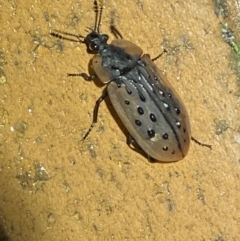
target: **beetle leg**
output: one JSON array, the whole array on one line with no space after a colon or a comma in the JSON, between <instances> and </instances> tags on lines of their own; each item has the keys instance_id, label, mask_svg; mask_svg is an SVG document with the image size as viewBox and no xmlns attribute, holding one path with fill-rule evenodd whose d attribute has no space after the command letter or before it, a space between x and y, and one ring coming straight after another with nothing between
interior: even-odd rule
<instances>
[{"instance_id":1,"label":"beetle leg","mask_svg":"<svg viewBox=\"0 0 240 241\"><path fill-rule=\"evenodd\" d=\"M163 52L159 54L155 57L150 60L154 61L161 57L164 53L167 53L167 50L165 49L163 49Z\"/></svg>"},{"instance_id":2,"label":"beetle leg","mask_svg":"<svg viewBox=\"0 0 240 241\"><path fill-rule=\"evenodd\" d=\"M143 149L142 149L131 135L132 134L129 134L127 139L127 143L131 149L141 154L141 155L145 155L148 159L149 162L152 163L158 162L158 161L154 159L143 151Z\"/></svg>"},{"instance_id":3,"label":"beetle leg","mask_svg":"<svg viewBox=\"0 0 240 241\"><path fill-rule=\"evenodd\" d=\"M212 146L211 145L202 143L193 137L191 137L191 140L198 144L198 145L202 146L207 147L212 150Z\"/></svg>"},{"instance_id":4,"label":"beetle leg","mask_svg":"<svg viewBox=\"0 0 240 241\"><path fill-rule=\"evenodd\" d=\"M90 133L97 122L98 116L98 111L101 103L108 95L107 89L106 88L101 96L100 96L96 102L93 113L93 119L92 123L90 127L82 139L83 140L85 140Z\"/></svg>"},{"instance_id":5,"label":"beetle leg","mask_svg":"<svg viewBox=\"0 0 240 241\"><path fill-rule=\"evenodd\" d=\"M140 148L137 144L135 140L131 135L131 134L128 135L127 144L132 148Z\"/></svg>"},{"instance_id":6,"label":"beetle leg","mask_svg":"<svg viewBox=\"0 0 240 241\"><path fill-rule=\"evenodd\" d=\"M79 76L83 77L86 81L90 81L96 78L96 75L92 74L94 75L89 75L85 73L67 73L67 76Z\"/></svg>"}]
</instances>

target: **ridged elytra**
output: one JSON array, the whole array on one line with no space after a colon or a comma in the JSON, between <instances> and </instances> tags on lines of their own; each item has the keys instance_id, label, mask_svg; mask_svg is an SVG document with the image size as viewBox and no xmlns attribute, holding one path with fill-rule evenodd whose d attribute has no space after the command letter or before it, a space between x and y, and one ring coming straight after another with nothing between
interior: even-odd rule
<instances>
[{"instance_id":1,"label":"ridged elytra","mask_svg":"<svg viewBox=\"0 0 240 241\"><path fill-rule=\"evenodd\" d=\"M91 63L95 74L90 76L86 73L72 74L68 74L68 76L80 76L87 80L92 80L97 77L101 81L107 85L101 96L96 102L93 114L93 121L90 128L83 138L85 140L91 131L97 121L99 107L101 102L108 96L119 117L129 132L131 136L146 154L150 157L156 160L166 162L173 162L183 159L187 154L189 149L191 137L191 132L190 123L187 111L182 101L171 85L162 74L148 54L143 54L143 50L138 46L131 42L123 39L120 33L113 27L115 36L122 38L113 40L110 45L107 42L109 37L105 34L100 34L99 28L101 20L103 5L103 0L99 1L99 8L96 0L95 1L96 19L94 29L86 36L70 34L65 32L51 33L51 35L61 38L86 44L88 52L94 54ZM72 39L69 37L76 37L76 39Z\"/></svg>"}]
</instances>

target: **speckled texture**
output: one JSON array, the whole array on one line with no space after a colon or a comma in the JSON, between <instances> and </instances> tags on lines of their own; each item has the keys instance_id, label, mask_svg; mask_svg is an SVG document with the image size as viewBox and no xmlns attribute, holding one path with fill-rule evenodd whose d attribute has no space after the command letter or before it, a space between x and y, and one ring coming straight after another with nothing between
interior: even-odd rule
<instances>
[{"instance_id":1,"label":"speckled texture","mask_svg":"<svg viewBox=\"0 0 240 241\"><path fill-rule=\"evenodd\" d=\"M235 94L238 89L236 78L229 66L230 47L222 40L219 24L220 20L215 16L212 0L196 1L141 1L114 1L106 0L101 31L108 34L111 15L115 16L115 23L125 38L141 46L144 51L154 57L162 51L162 45L168 52L155 63L161 68L184 102L189 112L193 136L199 140L212 145L213 151L192 143L188 156L180 162L167 164L152 164L140 154L130 149L126 143L126 130L119 121L109 101L103 102L100 109L99 121L86 141L81 143L81 139L91 124L93 108L104 87L97 82L87 82L80 78L67 77L66 73L87 71L91 56L86 53L85 46L67 41L61 41L49 35L51 28L76 33L85 34L85 28L93 26L94 17L92 1L24 1L0 1L1 14L0 21L1 29L0 66L6 75L7 83L0 85L0 111L1 115L0 136L0 231L2 240L152 240L191 240L232 241L240 240L240 179L240 99ZM217 124L223 119L230 127L219 135L216 135Z\"/></svg>"}]
</instances>

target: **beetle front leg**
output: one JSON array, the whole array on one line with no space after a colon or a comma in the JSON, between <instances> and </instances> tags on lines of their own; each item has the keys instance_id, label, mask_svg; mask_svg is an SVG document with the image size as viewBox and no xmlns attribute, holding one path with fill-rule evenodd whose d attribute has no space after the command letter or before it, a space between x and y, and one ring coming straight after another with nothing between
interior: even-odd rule
<instances>
[{"instance_id":1,"label":"beetle front leg","mask_svg":"<svg viewBox=\"0 0 240 241\"><path fill-rule=\"evenodd\" d=\"M89 75L86 73L67 73L67 76L79 76L83 77L86 81L91 81L96 78L96 75L95 74Z\"/></svg>"}]
</instances>

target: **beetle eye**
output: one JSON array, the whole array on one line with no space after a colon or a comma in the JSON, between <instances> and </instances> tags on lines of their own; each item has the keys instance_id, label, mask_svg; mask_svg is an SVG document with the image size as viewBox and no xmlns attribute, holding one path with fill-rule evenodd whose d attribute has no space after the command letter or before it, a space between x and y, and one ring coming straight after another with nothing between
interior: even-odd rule
<instances>
[{"instance_id":1,"label":"beetle eye","mask_svg":"<svg viewBox=\"0 0 240 241\"><path fill-rule=\"evenodd\" d=\"M89 49L92 51L94 51L98 50L98 45L94 43L92 43L89 45Z\"/></svg>"}]
</instances>

